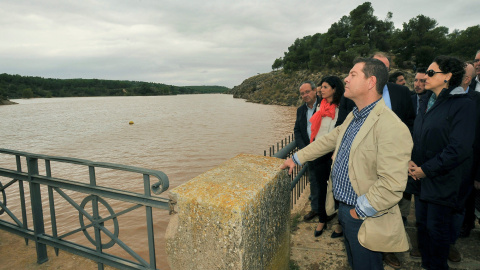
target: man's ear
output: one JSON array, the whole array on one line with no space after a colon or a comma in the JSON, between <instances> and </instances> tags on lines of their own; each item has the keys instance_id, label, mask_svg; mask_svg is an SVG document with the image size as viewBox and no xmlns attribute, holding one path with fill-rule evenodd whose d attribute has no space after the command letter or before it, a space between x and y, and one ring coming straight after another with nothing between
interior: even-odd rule
<instances>
[{"instance_id":1,"label":"man's ear","mask_svg":"<svg viewBox=\"0 0 480 270\"><path fill-rule=\"evenodd\" d=\"M374 88L375 92L376 90L376 86L377 78L375 76L371 76L368 81L368 86L369 90L373 88Z\"/></svg>"}]
</instances>

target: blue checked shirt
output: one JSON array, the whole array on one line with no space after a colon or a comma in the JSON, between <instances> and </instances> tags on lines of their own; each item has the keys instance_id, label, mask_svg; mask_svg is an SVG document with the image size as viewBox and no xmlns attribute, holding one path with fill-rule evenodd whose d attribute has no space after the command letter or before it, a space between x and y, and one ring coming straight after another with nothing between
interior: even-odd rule
<instances>
[{"instance_id":1,"label":"blue checked shirt","mask_svg":"<svg viewBox=\"0 0 480 270\"><path fill-rule=\"evenodd\" d=\"M365 195L358 197L352 187L348 172L350 171L348 166L350 150L353 141L369 114L378 102L378 99L377 101L367 106L360 111L359 112L357 107L354 107L353 112L354 118L347 128L341 143L333 166L331 175L332 179L334 196L337 200L349 205L355 205L356 212L362 217L371 216L375 215L377 211L371 206L365 196Z\"/></svg>"},{"instance_id":2,"label":"blue checked shirt","mask_svg":"<svg viewBox=\"0 0 480 270\"><path fill-rule=\"evenodd\" d=\"M373 216L377 213L377 210L372 207L368 201L365 195L357 196L351 184L348 173L349 169L348 166L350 150L353 141L355 137L370 113L379 100L367 106L360 111L359 112L357 107L354 107L353 111L354 118L347 128L339 148L332 170L331 175L333 186L333 190L334 196L337 200L349 205L354 205L357 213L360 217ZM298 159L297 152L291 157L295 164L302 165Z\"/></svg>"}]
</instances>

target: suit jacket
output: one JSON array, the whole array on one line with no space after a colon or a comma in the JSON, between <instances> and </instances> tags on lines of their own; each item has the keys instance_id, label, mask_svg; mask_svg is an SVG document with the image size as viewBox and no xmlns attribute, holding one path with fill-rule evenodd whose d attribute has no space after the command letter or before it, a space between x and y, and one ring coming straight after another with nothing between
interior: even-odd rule
<instances>
[{"instance_id":1,"label":"suit jacket","mask_svg":"<svg viewBox=\"0 0 480 270\"><path fill-rule=\"evenodd\" d=\"M472 180L474 180L480 182L480 155L477 153L480 153L480 92L475 92L477 91L472 90L472 83L470 86L469 92L466 94L469 96L474 100L476 108L476 113L475 117L473 121L476 121L475 138L474 137L473 150L473 162L471 176Z\"/></svg>"},{"instance_id":2,"label":"suit jacket","mask_svg":"<svg viewBox=\"0 0 480 270\"><path fill-rule=\"evenodd\" d=\"M475 76L472 80L470 85L469 86L469 93L472 88L474 92L475 91L477 83L476 78Z\"/></svg>"},{"instance_id":3,"label":"suit jacket","mask_svg":"<svg viewBox=\"0 0 480 270\"><path fill-rule=\"evenodd\" d=\"M411 95L412 104L415 114L417 111L417 99L418 95L414 93L414 94Z\"/></svg>"},{"instance_id":4,"label":"suit jacket","mask_svg":"<svg viewBox=\"0 0 480 270\"><path fill-rule=\"evenodd\" d=\"M306 104L302 104L297 110L296 120L294 128L294 132L295 140L299 149L301 149L308 145L310 141L307 130L307 122L306 113L308 109ZM321 101L321 100L317 95L317 103L318 105ZM316 111L316 106L314 109L314 114Z\"/></svg>"},{"instance_id":5,"label":"suit jacket","mask_svg":"<svg viewBox=\"0 0 480 270\"><path fill-rule=\"evenodd\" d=\"M407 87L399 85L392 83L387 83L387 87L389 92L392 108L392 111L406 124L411 133L413 129L413 124L415 119L416 113L412 104L411 91ZM345 119L348 114L352 111L355 104L352 100L342 97L339 107L339 116L337 122L337 126L341 124Z\"/></svg>"},{"instance_id":6,"label":"suit jacket","mask_svg":"<svg viewBox=\"0 0 480 270\"><path fill-rule=\"evenodd\" d=\"M413 109L414 109L415 114L417 114L417 99L418 95L415 93L411 95ZM422 95L420 95L420 100L425 99L427 95L426 94L426 93ZM428 100L427 101L428 103Z\"/></svg>"},{"instance_id":7,"label":"suit jacket","mask_svg":"<svg viewBox=\"0 0 480 270\"><path fill-rule=\"evenodd\" d=\"M373 251L390 252L405 252L409 247L398 204L406 187L408 174L408 163L413 145L409 130L403 122L387 107L382 98L373 109L358 132L351 146L349 158L349 177L353 188L358 196L365 194L371 206L378 211L376 217L368 217L362 224L358 234L358 240L365 247ZM337 127L330 133L318 139L297 153L300 163L312 160L339 148L346 130L353 119L353 113L350 113L342 125ZM333 155L334 163L337 151Z\"/></svg>"}]
</instances>

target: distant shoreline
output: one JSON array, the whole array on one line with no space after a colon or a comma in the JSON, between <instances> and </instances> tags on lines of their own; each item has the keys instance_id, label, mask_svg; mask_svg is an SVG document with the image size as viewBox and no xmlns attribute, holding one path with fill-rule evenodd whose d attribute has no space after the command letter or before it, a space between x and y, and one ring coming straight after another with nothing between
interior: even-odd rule
<instances>
[{"instance_id":1,"label":"distant shoreline","mask_svg":"<svg viewBox=\"0 0 480 270\"><path fill-rule=\"evenodd\" d=\"M0 105L11 105L18 104L18 103L10 101L11 100L0 100Z\"/></svg>"}]
</instances>

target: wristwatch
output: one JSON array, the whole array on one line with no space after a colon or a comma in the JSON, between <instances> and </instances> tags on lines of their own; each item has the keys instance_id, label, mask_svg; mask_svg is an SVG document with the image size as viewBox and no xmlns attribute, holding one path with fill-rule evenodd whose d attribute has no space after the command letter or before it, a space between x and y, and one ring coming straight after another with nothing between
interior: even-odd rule
<instances>
[{"instance_id":1,"label":"wristwatch","mask_svg":"<svg viewBox=\"0 0 480 270\"><path fill-rule=\"evenodd\" d=\"M360 216L356 210L355 208L355 212L358 218L362 220L362 221L366 220L367 217L364 217Z\"/></svg>"}]
</instances>

